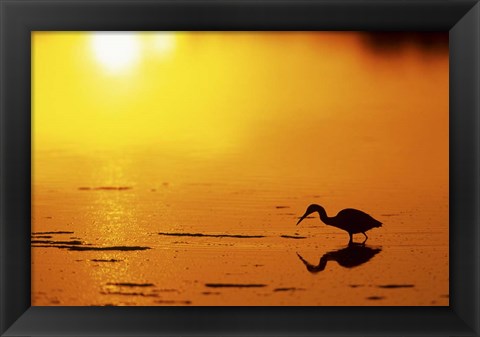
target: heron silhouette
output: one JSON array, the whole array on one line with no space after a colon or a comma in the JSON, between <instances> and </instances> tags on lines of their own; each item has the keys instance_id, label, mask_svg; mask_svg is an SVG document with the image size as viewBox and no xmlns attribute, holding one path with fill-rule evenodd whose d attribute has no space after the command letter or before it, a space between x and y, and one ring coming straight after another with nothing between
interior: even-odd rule
<instances>
[{"instance_id":1,"label":"heron silhouette","mask_svg":"<svg viewBox=\"0 0 480 337\"><path fill-rule=\"evenodd\" d=\"M306 261L298 252L297 255L304 264L310 273L317 273L323 271L326 267L328 261L335 261L341 266L347 268L354 268L367 262L377 254L381 252L381 247L373 248L363 245L365 244L351 243L345 248L325 253L320 259L318 265L313 265Z\"/></svg>"},{"instance_id":2,"label":"heron silhouette","mask_svg":"<svg viewBox=\"0 0 480 337\"><path fill-rule=\"evenodd\" d=\"M355 209L344 209L335 216L330 218L322 206L315 204L311 204L307 209L304 215L298 220L297 225L311 213L318 212L321 220L323 222L327 225L335 227L348 232L350 238L349 243L353 243L353 234L362 233L365 237L364 243L369 239L365 232L373 228L381 227L382 223L363 211Z\"/></svg>"}]
</instances>

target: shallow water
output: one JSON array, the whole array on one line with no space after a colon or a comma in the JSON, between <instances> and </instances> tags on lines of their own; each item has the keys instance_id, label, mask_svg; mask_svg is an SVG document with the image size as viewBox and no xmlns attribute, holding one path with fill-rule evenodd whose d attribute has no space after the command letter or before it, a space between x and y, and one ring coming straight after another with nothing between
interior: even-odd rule
<instances>
[{"instance_id":1,"label":"shallow water","mask_svg":"<svg viewBox=\"0 0 480 337\"><path fill-rule=\"evenodd\" d=\"M229 187L226 182L196 185L171 183L153 188L138 186L127 189L61 189L36 190L35 195L42 196L34 211L34 232L32 238L32 300L34 305L448 305L448 199L441 189L433 192L427 200L422 193L411 194L401 208L397 206L398 198L371 201L372 196L410 193L398 188L392 191L370 192L370 201L355 204L385 224L368 232L369 238L365 245L347 246L348 234L337 229L323 225L316 216L305 220L298 226L294 226L309 202L322 203L331 215L338 211L337 204L353 207L352 202L338 193L315 196L305 193L306 186L292 187L288 196L270 186L245 188ZM363 235L355 235L355 242L363 242Z\"/></svg>"},{"instance_id":2,"label":"shallow water","mask_svg":"<svg viewBox=\"0 0 480 337\"><path fill-rule=\"evenodd\" d=\"M279 53L272 64L260 58L252 73L239 62L234 85L242 86L252 78L258 79L259 90L241 91L233 102L208 96L212 102L181 113L181 118L192 115L193 125L164 123L161 116L144 133L154 132L157 137L142 139L137 131L128 132L129 119L113 118L119 127L113 146L88 128L73 138L63 129L62 140L45 137L46 124L54 125L49 136L54 137L59 124L70 130L42 99L42 81L34 92L34 134L32 210L32 305L335 305L449 305L448 194L448 49L433 50L415 45L405 44L394 51L368 47L360 34L292 37L278 40L273 32L251 42L244 35L224 40L212 33L206 45L226 48L253 44L254 48L234 50L239 54L246 53L254 64L265 46L278 52L289 42L289 53ZM348 246L348 233L323 225L315 214L294 226L311 203L321 204L331 217L344 208L358 208L382 222L383 227L370 230L366 244ZM307 66L285 67L295 57L305 57ZM108 129L105 116L90 121ZM200 119L207 130L196 129ZM279 75L289 77L291 82L278 80ZM211 108L224 114L207 114ZM142 144L128 143L140 137ZM305 82L302 90L295 89L297 84ZM224 66L232 69L227 57ZM354 240L363 241L361 233Z\"/></svg>"}]
</instances>

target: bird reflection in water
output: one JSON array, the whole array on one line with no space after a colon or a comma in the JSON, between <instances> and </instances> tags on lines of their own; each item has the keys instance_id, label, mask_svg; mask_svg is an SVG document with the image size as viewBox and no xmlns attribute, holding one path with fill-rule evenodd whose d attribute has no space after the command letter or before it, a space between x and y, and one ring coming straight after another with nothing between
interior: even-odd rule
<instances>
[{"instance_id":1,"label":"bird reflection in water","mask_svg":"<svg viewBox=\"0 0 480 337\"><path fill-rule=\"evenodd\" d=\"M359 266L369 261L377 254L381 252L381 247L373 248L363 244L351 243L345 248L328 252L323 255L317 265L312 265L301 256L298 252L297 255L304 264L310 273L317 273L323 271L326 267L328 261L336 261L341 266L347 268L351 268Z\"/></svg>"}]
</instances>

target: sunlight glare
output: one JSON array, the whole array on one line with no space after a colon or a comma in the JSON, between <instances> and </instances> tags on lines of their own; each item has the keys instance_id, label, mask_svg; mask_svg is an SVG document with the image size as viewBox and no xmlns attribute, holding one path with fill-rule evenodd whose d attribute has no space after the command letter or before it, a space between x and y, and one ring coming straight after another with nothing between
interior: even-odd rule
<instances>
[{"instance_id":1,"label":"sunlight glare","mask_svg":"<svg viewBox=\"0 0 480 337\"><path fill-rule=\"evenodd\" d=\"M138 39L133 32L98 32L93 34L92 41L93 52L97 61L106 69L110 71L117 72L125 69L133 65L138 60L140 52L140 47Z\"/></svg>"},{"instance_id":2,"label":"sunlight glare","mask_svg":"<svg viewBox=\"0 0 480 337\"><path fill-rule=\"evenodd\" d=\"M167 54L171 52L174 46L175 38L174 34L170 32L160 32L156 34L155 33L154 46L155 51L161 54Z\"/></svg>"}]
</instances>

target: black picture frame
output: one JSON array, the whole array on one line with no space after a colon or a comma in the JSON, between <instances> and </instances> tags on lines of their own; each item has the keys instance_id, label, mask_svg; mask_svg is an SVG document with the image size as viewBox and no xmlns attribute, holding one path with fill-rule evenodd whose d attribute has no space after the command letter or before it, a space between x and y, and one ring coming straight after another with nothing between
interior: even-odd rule
<instances>
[{"instance_id":1,"label":"black picture frame","mask_svg":"<svg viewBox=\"0 0 480 337\"><path fill-rule=\"evenodd\" d=\"M0 226L0 335L7 336L166 335L275 335L279 336L334 335L433 335L480 336L479 265L479 175L480 7L478 0L322 0L268 0L258 1L216 0L176 1L92 0L0 0L1 109ZM450 307L166 307L30 307L30 240L31 140L30 33L35 30L322 30L389 31L448 31L450 39Z\"/></svg>"}]
</instances>

